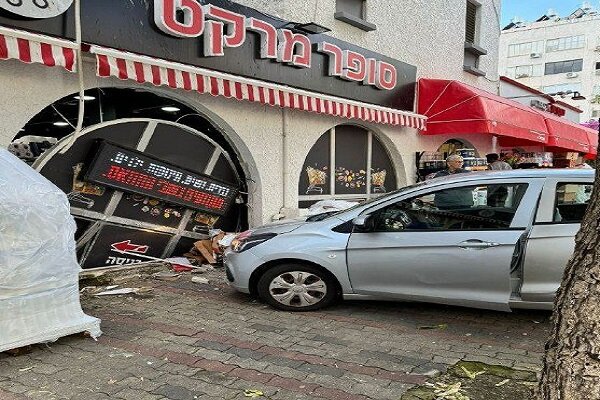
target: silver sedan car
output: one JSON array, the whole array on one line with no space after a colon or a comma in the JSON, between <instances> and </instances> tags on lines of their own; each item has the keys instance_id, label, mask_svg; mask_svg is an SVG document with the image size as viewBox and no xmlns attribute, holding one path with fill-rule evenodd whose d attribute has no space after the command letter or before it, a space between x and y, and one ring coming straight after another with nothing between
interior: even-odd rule
<instances>
[{"instance_id":1,"label":"silver sedan car","mask_svg":"<svg viewBox=\"0 0 600 400\"><path fill-rule=\"evenodd\" d=\"M313 310L324 307L339 299L373 299L429 302L509 311L515 308L550 309L565 266L574 248L574 238L589 201L595 170L555 170L524 170L470 173L434 179L403 188L335 214L321 214L304 220L267 225L241 234L225 254L226 273L231 285L239 291L256 295L278 309L293 311Z\"/></svg>"}]
</instances>

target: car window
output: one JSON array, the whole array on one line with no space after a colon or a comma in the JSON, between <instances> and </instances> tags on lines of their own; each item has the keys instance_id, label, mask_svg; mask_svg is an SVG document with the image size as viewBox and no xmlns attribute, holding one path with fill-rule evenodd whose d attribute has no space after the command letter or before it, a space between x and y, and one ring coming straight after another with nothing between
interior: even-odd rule
<instances>
[{"instance_id":1,"label":"car window","mask_svg":"<svg viewBox=\"0 0 600 400\"><path fill-rule=\"evenodd\" d=\"M555 200L555 209L553 218L553 222L572 223L580 223L585 213L592 192L593 184L580 182L578 183L558 183L556 187Z\"/></svg>"},{"instance_id":2,"label":"car window","mask_svg":"<svg viewBox=\"0 0 600 400\"><path fill-rule=\"evenodd\" d=\"M389 232L409 230L459 230L482 229L504 229L509 228L522 198L526 191L528 184L490 184L455 188L440 190L424 195L403 200L378 211L374 216L375 232Z\"/></svg>"}]
</instances>

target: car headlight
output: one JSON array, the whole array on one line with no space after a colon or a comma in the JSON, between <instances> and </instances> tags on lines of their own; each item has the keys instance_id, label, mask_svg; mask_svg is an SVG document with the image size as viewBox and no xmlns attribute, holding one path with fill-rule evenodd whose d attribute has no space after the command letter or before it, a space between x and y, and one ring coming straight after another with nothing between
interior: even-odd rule
<instances>
[{"instance_id":1,"label":"car headlight","mask_svg":"<svg viewBox=\"0 0 600 400\"><path fill-rule=\"evenodd\" d=\"M276 236L276 233L265 233L261 234L253 235L252 234L244 236L245 235L240 235L233 240L231 246L233 252L239 253L245 251L262 243Z\"/></svg>"}]
</instances>

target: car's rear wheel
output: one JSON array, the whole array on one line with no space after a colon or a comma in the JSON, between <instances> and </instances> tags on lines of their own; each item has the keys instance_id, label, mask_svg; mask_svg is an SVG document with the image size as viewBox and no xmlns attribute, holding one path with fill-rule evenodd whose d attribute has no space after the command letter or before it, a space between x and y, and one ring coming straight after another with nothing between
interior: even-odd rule
<instances>
[{"instance_id":1,"label":"car's rear wheel","mask_svg":"<svg viewBox=\"0 0 600 400\"><path fill-rule=\"evenodd\" d=\"M310 265L294 264L282 264L269 269L262 275L258 282L257 289L261 299L276 308L288 311L307 311L319 309L329 305L336 299L337 286L335 280L321 269Z\"/></svg>"}]
</instances>

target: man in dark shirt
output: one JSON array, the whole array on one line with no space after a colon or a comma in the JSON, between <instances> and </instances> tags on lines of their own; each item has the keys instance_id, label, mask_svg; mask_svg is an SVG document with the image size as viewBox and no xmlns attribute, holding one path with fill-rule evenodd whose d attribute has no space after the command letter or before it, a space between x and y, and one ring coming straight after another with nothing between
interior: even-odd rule
<instances>
[{"instance_id":1,"label":"man in dark shirt","mask_svg":"<svg viewBox=\"0 0 600 400\"><path fill-rule=\"evenodd\" d=\"M470 172L462 168L463 162L463 157L457 154L453 154L447 157L446 162L447 168L438 172L434 176L434 178L451 175L457 173L465 173Z\"/></svg>"},{"instance_id":2,"label":"man in dark shirt","mask_svg":"<svg viewBox=\"0 0 600 400\"><path fill-rule=\"evenodd\" d=\"M434 199L434 203L437 208L449 210L463 208L468 208L473 206L473 191L468 188L455 188L451 189L445 190L436 193ZM457 154L452 154L446 158L447 169L440 171L434 175L434 178L451 175L459 173L467 173L469 171L462 168L463 162L463 158Z\"/></svg>"}]
</instances>

